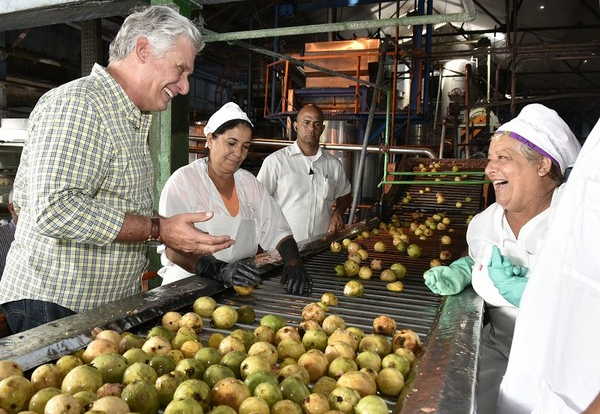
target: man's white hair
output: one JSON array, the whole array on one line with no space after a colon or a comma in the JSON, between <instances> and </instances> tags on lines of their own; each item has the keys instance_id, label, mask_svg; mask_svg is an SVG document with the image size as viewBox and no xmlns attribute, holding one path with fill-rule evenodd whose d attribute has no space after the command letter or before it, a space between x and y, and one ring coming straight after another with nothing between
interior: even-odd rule
<instances>
[{"instance_id":1,"label":"man's white hair","mask_svg":"<svg viewBox=\"0 0 600 414\"><path fill-rule=\"evenodd\" d=\"M132 52L139 37L147 37L157 56L161 56L174 46L177 39L181 36L187 36L192 42L197 52L201 51L205 45L200 32L196 26L188 19L169 6L150 6L129 15L125 20L118 33L109 46L109 63L122 60Z\"/></svg>"}]
</instances>

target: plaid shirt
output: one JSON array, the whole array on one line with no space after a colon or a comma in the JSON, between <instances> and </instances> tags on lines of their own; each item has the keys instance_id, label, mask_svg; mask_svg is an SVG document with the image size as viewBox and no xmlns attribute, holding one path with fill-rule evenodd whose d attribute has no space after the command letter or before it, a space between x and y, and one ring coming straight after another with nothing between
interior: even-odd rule
<instances>
[{"instance_id":1,"label":"plaid shirt","mask_svg":"<svg viewBox=\"0 0 600 414\"><path fill-rule=\"evenodd\" d=\"M14 185L15 203L20 207L18 224L15 239L8 254L5 271L0 282L0 304L25 298L53 302L77 312L93 309L99 305L137 293L140 289L139 279L147 264L144 243L123 243L114 241L122 226L125 214L152 215L153 171L147 140L152 115L141 112L128 97L118 83L99 65L95 65L90 75L76 80L50 91L41 98L31 114L28 133Z\"/></svg>"}]
</instances>

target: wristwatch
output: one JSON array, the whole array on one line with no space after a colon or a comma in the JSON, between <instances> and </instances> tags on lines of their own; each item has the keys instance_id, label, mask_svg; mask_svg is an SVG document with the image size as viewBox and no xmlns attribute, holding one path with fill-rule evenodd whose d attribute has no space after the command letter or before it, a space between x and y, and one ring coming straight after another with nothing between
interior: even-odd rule
<instances>
[{"instance_id":1,"label":"wristwatch","mask_svg":"<svg viewBox=\"0 0 600 414\"><path fill-rule=\"evenodd\" d=\"M148 237L145 242L149 245L157 245L161 244L160 233L160 217L156 216L152 216L154 217L150 217L151 222L151 226L150 233Z\"/></svg>"}]
</instances>

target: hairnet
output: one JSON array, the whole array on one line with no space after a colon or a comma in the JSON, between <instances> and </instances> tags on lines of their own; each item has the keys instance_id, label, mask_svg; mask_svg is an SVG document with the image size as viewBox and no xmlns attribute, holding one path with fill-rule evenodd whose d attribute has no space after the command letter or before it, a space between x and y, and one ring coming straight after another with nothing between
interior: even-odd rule
<instances>
[{"instance_id":1,"label":"hairnet","mask_svg":"<svg viewBox=\"0 0 600 414\"><path fill-rule=\"evenodd\" d=\"M229 121L239 119L246 121L253 126L252 122L250 120L247 115L235 102L229 102L224 105L210 117L204 129L205 134L214 133L220 126Z\"/></svg>"},{"instance_id":2,"label":"hairnet","mask_svg":"<svg viewBox=\"0 0 600 414\"><path fill-rule=\"evenodd\" d=\"M524 107L517 117L499 127L496 133L504 133L518 140L533 150L550 159L560 167L561 173L564 173L565 169L574 163L581 148L580 144L568 126L555 111L540 104L531 104Z\"/></svg>"}]
</instances>

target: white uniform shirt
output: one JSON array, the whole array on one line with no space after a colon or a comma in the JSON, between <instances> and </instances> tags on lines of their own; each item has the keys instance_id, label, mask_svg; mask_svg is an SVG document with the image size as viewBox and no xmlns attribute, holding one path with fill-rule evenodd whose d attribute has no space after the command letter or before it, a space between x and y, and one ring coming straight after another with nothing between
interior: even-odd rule
<instances>
[{"instance_id":1,"label":"white uniform shirt","mask_svg":"<svg viewBox=\"0 0 600 414\"><path fill-rule=\"evenodd\" d=\"M547 233L550 212L555 205L561 188L554 191L550 207L531 219L521 229L517 240L507 221L503 207L496 202L482 212L473 217L469 225L466 236L469 249L469 254L475 262L472 274L472 285L475 291L489 304L493 306L500 306L513 307L499 292L489 277L487 270L491 258L492 246L497 246L503 256L507 257L513 264L524 266L529 269L533 268L535 258Z\"/></svg>"},{"instance_id":2,"label":"white uniform shirt","mask_svg":"<svg viewBox=\"0 0 600 414\"><path fill-rule=\"evenodd\" d=\"M535 269L530 275L530 279L521 301L521 311L515 329L513 344L506 373L501 386L498 409L500 414L573 414L583 412L600 391L600 366L598 318L600 314L600 255L598 251L598 236L600 229L600 169L598 165L600 150L600 121L591 132L584 144L558 204L552 213L552 225L549 230Z\"/></svg>"},{"instance_id":3,"label":"white uniform shirt","mask_svg":"<svg viewBox=\"0 0 600 414\"><path fill-rule=\"evenodd\" d=\"M228 211L216 187L208 175L208 158L202 158L177 170L167 181L162 191L159 206L159 212L162 216L169 217L177 214L199 212L213 212L214 217L206 222L196 223L196 227L215 235L229 235L237 242L231 247L215 254L217 258L228 262L256 254L258 244L266 251L274 249L278 242L292 233L278 205L256 178L246 170L240 169L235 172L234 177L237 195L240 203L238 216L232 217ZM161 261L164 266L158 273L164 278L163 283L168 283L192 275L190 273L172 263L162 251ZM235 221L252 224L243 228L254 228L255 234L236 233L240 227ZM211 231L211 225L219 219L218 231ZM253 246L246 246L249 242Z\"/></svg>"},{"instance_id":4,"label":"white uniform shirt","mask_svg":"<svg viewBox=\"0 0 600 414\"><path fill-rule=\"evenodd\" d=\"M314 160L304 155L296 142L294 144L270 154L264 161L257 177L280 206L292 230L294 237L297 241L302 241L327 232L332 213L332 207L336 199L351 192L351 187L339 159L319 149Z\"/></svg>"}]
</instances>

